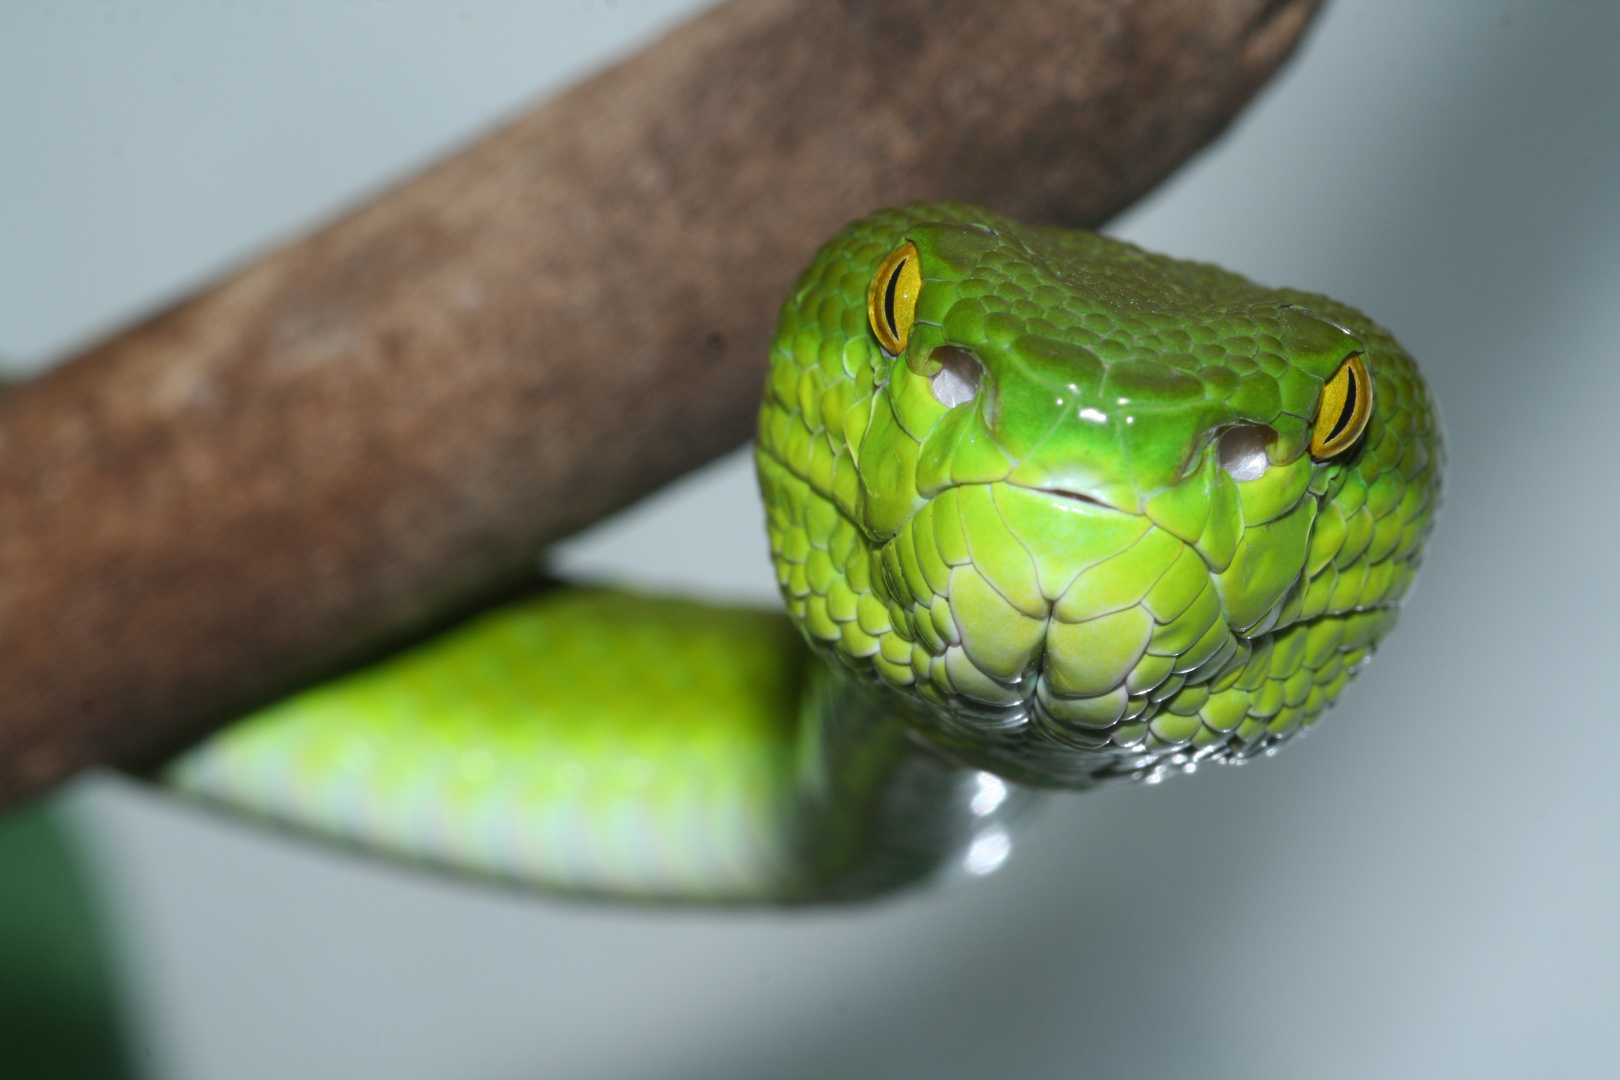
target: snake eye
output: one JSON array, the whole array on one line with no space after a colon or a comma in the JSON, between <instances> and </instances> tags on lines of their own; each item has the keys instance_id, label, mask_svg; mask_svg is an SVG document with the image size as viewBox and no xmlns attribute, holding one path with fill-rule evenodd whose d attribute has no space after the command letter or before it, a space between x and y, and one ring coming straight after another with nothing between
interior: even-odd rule
<instances>
[{"instance_id":1,"label":"snake eye","mask_svg":"<svg viewBox=\"0 0 1620 1080\"><path fill-rule=\"evenodd\" d=\"M882 347L891 354L897 355L905 349L915 317L915 311L922 284L918 250L913 243L908 242L885 257L874 275L868 289L867 304L869 322Z\"/></svg>"},{"instance_id":2,"label":"snake eye","mask_svg":"<svg viewBox=\"0 0 1620 1080\"><path fill-rule=\"evenodd\" d=\"M1346 359L1322 390L1309 448L1310 457L1319 461L1334 457L1349 448L1362 434L1370 417L1373 400L1373 387L1370 374L1361 355L1353 354Z\"/></svg>"}]
</instances>

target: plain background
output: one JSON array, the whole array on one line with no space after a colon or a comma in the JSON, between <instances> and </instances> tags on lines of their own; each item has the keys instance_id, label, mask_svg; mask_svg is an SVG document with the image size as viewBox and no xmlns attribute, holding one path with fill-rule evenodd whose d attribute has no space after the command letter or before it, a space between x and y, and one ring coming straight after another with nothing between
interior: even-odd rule
<instances>
[{"instance_id":1,"label":"plain background","mask_svg":"<svg viewBox=\"0 0 1620 1080\"><path fill-rule=\"evenodd\" d=\"M126 993L149 1074L164 1078L874 1077L1433 1078L1620 1076L1620 822L1615 439L1620 383L1620 4L1519 0L1336 0L1296 61L1224 140L1114 229L1146 245L1344 298L1393 328L1428 370L1450 430L1447 504L1422 578L1398 632L1327 723L1272 762L1055 801L997 877L864 909L809 914L656 912L573 905L419 877L216 819L115 776L81 781L62 804L97 855L105 907L125 939ZM692 1L548 4L77 2L0 5L0 353L30 369L387 183L700 5ZM770 599L771 587L747 463L735 456L563 549L562 568L712 594Z\"/></svg>"}]
</instances>

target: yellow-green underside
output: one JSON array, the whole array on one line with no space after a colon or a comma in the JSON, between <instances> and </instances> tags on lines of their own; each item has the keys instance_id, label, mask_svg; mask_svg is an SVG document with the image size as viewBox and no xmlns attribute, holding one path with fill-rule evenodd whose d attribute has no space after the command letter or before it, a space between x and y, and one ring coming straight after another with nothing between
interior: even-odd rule
<instances>
[{"instance_id":1,"label":"yellow-green underside","mask_svg":"<svg viewBox=\"0 0 1620 1080\"><path fill-rule=\"evenodd\" d=\"M784 615L587 588L558 588L482 616L436 639L350 676L294 696L232 727L176 763L169 776L182 790L394 855L568 891L742 899L776 892L791 869L785 820L807 650Z\"/></svg>"}]
</instances>

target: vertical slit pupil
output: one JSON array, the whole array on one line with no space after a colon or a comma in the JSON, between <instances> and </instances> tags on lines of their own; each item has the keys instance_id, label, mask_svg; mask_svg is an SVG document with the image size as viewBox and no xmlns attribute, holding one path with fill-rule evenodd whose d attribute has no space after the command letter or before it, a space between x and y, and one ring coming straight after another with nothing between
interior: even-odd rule
<instances>
[{"instance_id":1,"label":"vertical slit pupil","mask_svg":"<svg viewBox=\"0 0 1620 1080\"><path fill-rule=\"evenodd\" d=\"M884 312L885 319L893 337L898 341L900 334L896 319L895 304L898 281L903 269L907 265L908 259L902 259L893 269L885 289Z\"/></svg>"},{"instance_id":2,"label":"vertical slit pupil","mask_svg":"<svg viewBox=\"0 0 1620 1080\"><path fill-rule=\"evenodd\" d=\"M1356 412L1359 379L1353 367L1348 369L1346 373L1348 382L1342 407L1325 442L1331 442L1338 437L1348 424Z\"/></svg>"}]
</instances>

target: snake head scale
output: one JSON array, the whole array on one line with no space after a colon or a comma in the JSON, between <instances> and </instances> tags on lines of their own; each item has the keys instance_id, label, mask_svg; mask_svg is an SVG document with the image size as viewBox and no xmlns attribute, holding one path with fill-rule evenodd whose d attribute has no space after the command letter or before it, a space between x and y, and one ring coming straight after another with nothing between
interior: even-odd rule
<instances>
[{"instance_id":1,"label":"snake head scale","mask_svg":"<svg viewBox=\"0 0 1620 1080\"><path fill-rule=\"evenodd\" d=\"M1109 777L1152 780L1208 762L1243 762L1310 728L1390 629L1416 569L1437 508L1443 449L1432 400L1413 362L1388 334L1353 309L1318 295L1264 288L1216 267L1166 258L1090 232L1027 227L973 207L931 203L876 214L850 226L822 249L785 302L772 350L757 453L775 569L790 614L809 641L893 696L915 731L961 760L1033 785L1081 787Z\"/></svg>"}]
</instances>

